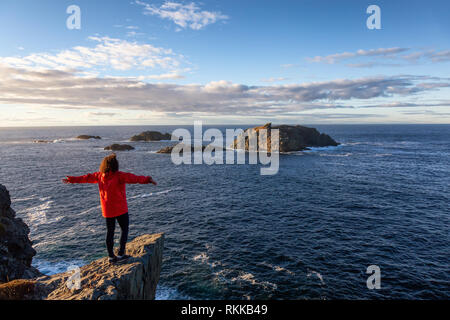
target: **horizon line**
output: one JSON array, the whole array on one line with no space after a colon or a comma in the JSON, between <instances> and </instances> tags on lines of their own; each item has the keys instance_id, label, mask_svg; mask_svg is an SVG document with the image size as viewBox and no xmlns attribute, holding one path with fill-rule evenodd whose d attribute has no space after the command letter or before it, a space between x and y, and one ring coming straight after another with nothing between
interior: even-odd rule
<instances>
[{"instance_id":1,"label":"horizon line","mask_svg":"<svg viewBox=\"0 0 450 320\"><path fill-rule=\"evenodd\" d=\"M0 126L0 130L2 129L6 129L47 128L63 128L86 127L127 127L160 126L192 126L195 124L141 124L143 125L135 124L130 124L128 125L52 125L30 126ZM345 126L354 125L450 125L450 123L306 123L302 124L282 123L277 123L271 122L272 124L277 125L300 125L304 126L321 125L347 125ZM235 124L225 124L227 123L219 124L209 124L203 123L204 126L259 126L270 122L259 122L261 123Z\"/></svg>"}]
</instances>

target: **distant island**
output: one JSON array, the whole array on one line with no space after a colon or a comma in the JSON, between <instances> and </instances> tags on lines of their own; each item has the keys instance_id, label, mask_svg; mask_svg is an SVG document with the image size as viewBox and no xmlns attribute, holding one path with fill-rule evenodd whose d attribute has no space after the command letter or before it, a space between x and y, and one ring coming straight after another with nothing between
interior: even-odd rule
<instances>
[{"instance_id":1,"label":"distant island","mask_svg":"<svg viewBox=\"0 0 450 320\"><path fill-rule=\"evenodd\" d=\"M105 147L104 150L119 151L128 151L136 149L132 146L125 144L112 144L112 145Z\"/></svg>"},{"instance_id":2,"label":"distant island","mask_svg":"<svg viewBox=\"0 0 450 320\"><path fill-rule=\"evenodd\" d=\"M163 154L168 154L172 153L172 151L175 146L174 144L174 146L170 146L163 148L156 152L156 153ZM191 146L191 152L200 151L200 146L194 147L195 146ZM207 146L203 146L205 145L201 146L201 151L204 151L206 147ZM179 153L183 154L183 149L181 149ZM188 145L187 147L189 147Z\"/></svg>"},{"instance_id":3,"label":"distant island","mask_svg":"<svg viewBox=\"0 0 450 320\"><path fill-rule=\"evenodd\" d=\"M80 135L76 138L82 140L97 139L97 140L102 138L100 136L84 135Z\"/></svg>"},{"instance_id":4,"label":"distant island","mask_svg":"<svg viewBox=\"0 0 450 320\"><path fill-rule=\"evenodd\" d=\"M139 141L148 141L146 142L153 141L170 140L172 139L172 135L168 133L163 134L157 131L146 131L141 133L130 138L130 141L136 142Z\"/></svg>"}]
</instances>

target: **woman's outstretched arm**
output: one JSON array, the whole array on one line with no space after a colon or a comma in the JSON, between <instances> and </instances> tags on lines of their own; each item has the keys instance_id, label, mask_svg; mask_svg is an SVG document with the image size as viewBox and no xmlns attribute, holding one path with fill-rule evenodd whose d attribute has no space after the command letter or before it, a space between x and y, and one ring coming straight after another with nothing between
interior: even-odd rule
<instances>
[{"instance_id":1,"label":"woman's outstretched arm","mask_svg":"<svg viewBox=\"0 0 450 320\"><path fill-rule=\"evenodd\" d=\"M96 173L91 173L81 176L67 176L67 178L66 179L62 179L63 183L67 184L72 183L98 183L98 174Z\"/></svg>"},{"instance_id":2,"label":"woman's outstretched arm","mask_svg":"<svg viewBox=\"0 0 450 320\"><path fill-rule=\"evenodd\" d=\"M131 184L147 184L151 183L155 185L157 185L157 183L153 180L151 176L138 176L131 173L121 172L119 172L120 176L120 180L124 183Z\"/></svg>"}]
</instances>

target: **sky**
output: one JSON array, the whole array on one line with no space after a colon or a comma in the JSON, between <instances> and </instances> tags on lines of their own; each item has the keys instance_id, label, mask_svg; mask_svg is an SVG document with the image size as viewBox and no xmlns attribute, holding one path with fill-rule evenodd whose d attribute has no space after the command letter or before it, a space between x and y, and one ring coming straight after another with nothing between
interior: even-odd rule
<instances>
[{"instance_id":1,"label":"sky","mask_svg":"<svg viewBox=\"0 0 450 320\"><path fill-rule=\"evenodd\" d=\"M293 124L436 123L450 123L450 1L367 1L247 0L161 1L139 0L1 0L0 8L0 127L96 125L192 125L196 119L206 124L256 124L269 122ZM367 22L374 12L366 11L371 4L379 7L380 28L368 29ZM72 19L73 11L66 12L73 4L80 9L79 19ZM72 28L79 21L79 28Z\"/></svg>"}]
</instances>

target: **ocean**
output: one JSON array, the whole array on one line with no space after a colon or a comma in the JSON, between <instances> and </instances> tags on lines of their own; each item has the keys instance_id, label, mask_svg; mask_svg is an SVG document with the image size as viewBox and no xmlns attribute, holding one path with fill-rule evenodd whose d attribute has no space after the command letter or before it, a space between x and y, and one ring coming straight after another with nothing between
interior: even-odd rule
<instances>
[{"instance_id":1,"label":"ocean","mask_svg":"<svg viewBox=\"0 0 450 320\"><path fill-rule=\"evenodd\" d=\"M99 204L97 185L63 185L61 179L68 175L80 175L97 171L102 158L108 154L102 148L113 143L126 143L135 146L135 151L119 152L120 170L153 177L159 185L131 185L127 187L130 218L130 238L146 233L165 232L166 236L162 273L157 292L158 299L450 299L450 194L450 125L314 125L318 130L328 134L342 144L337 147L321 148L281 155L278 175L260 176L260 165L173 165L169 155L155 153L171 142L127 142L130 137L146 130L172 132L176 126L156 126L19 128L0 128L0 182L10 190L13 210L31 227L30 237L37 252L32 264L47 274L65 271L69 265L82 265L106 255L104 241L106 230ZM381 273L381 288L369 290L367 286L367 267L377 265ZM100 135L102 140L79 141L73 138L81 134ZM37 139L50 140L48 144L32 143ZM221 131L234 126L220 126ZM120 235L116 228L116 242ZM251 126L236 126L244 129Z\"/></svg>"}]
</instances>

